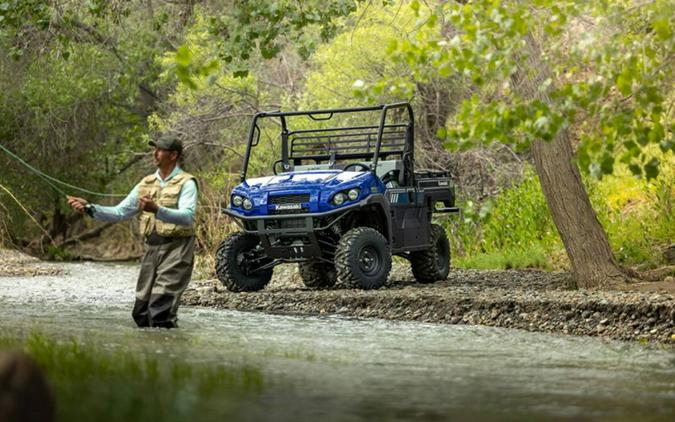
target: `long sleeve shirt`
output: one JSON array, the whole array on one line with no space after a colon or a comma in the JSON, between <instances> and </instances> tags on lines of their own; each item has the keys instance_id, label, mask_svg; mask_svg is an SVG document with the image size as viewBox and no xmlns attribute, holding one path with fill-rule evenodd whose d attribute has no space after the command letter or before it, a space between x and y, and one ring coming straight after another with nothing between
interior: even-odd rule
<instances>
[{"instance_id":1,"label":"long sleeve shirt","mask_svg":"<svg viewBox=\"0 0 675 422\"><path fill-rule=\"evenodd\" d=\"M196 210L198 189L194 180L190 180L185 183L181 189L178 200L178 209L172 209L164 207L159 207L155 217L159 220L168 223L180 225L188 225L192 223ZM140 182L131 191L117 206L104 206L96 204L92 204L92 217L98 220L112 222L122 221L131 218L141 211L138 206L139 196L138 195ZM173 177L183 171L177 165L172 172L166 179L162 179L158 169L155 175L162 188Z\"/></svg>"}]
</instances>

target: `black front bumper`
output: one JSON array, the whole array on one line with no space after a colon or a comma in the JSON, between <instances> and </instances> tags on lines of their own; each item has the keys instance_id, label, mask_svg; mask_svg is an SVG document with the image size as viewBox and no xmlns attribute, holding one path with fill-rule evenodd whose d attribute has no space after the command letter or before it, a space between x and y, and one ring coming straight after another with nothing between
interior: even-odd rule
<instances>
[{"instance_id":1,"label":"black front bumper","mask_svg":"<svg viewBox=\"0 0 675 422\"><path fill-rule=\"evenodd\" d=\"M310 258L322 258L322 249L320 245L320 239L317 233L329 229L350 211L361 207L368 200L364 201L321 213L287 214L256 216L246 216L227 208L222 209L223 213L235 218L245 231L259 235L263 247L270 258L280 259L288 261L300 261Z\"/></svg>"}]
</instances>

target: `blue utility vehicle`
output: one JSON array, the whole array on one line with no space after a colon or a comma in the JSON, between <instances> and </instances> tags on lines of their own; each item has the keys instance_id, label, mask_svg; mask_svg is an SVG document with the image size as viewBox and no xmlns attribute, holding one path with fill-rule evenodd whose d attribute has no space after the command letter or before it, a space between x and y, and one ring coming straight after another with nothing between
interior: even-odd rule
<instances>
[{"instance_id":1,"label":"blue utility vehicle","mask_svg":"<svg viewBox=\"0 0 675 422\"><path fill-rule=\"evenodd\" d=\"M297 262L305 285L312 288L326 288L338 282L347 287L377 289L385 283L391 268L392 255L402 256L410 261L415 278L423 284L445 279L449 271L450 253L448 238L442 227L432 223L432 213L456 213L454 187L446 171L414 171L414 119L412 107L406 102L369 107L287 112L265 112L256 114L251 124L239 184L231 191L229 207L222 211L234 218L244 230L232 234L221 243L217 251L216 270L218 278L231 291L253 291L263 289L271 279L274 266L283 262ZM274 119L280 127L280 159L272 164L273 176L246 178L252 149L259 145L261 130L259 124L263 119ZM301 120L300 128L290 125Z\"/></svg>"}]
</instances>

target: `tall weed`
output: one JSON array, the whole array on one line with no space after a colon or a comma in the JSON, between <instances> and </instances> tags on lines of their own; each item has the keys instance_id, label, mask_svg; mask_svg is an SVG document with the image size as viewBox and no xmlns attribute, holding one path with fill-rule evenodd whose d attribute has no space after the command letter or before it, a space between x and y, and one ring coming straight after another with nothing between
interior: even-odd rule
<instances>
[{"instance_id":1,"label":"tall weed","mask_svg":"<svg viewBox=\"0 0 675 422\"><path fill-rule=\"evenodd\" d=\"M495 197L481 204L467 201L459 206L464 210L461 218L450 222L453 246L456 256L455 265L462 267L479 268L512 268L535 267L547 269L560 269L568 266L563 246L553 223L536 174L529 167L521 183L505 190ZM665 263L661 249L675 240L675 158L670 154L659 156L663 163L660 176L650 181L636 178L625 168L617 167L614 174L600 180L590 179L585 180L591 201L617 258L623 265L650 267Z\"/></svg>"},{"instance_id":2,"label":"tall weed","mask_svg":"<svg viewBox=\"0 0 675 422\"><path fill-rule=\"evenodd\" d=\"M599 181L588 183L591 200L601 222L606 229L611 246L618 260L624 264L651 267L664 263L661 249L675 240L675 211L673 206L675 201L675 158L672 154L659 156L663 162L660 175L653 180L637 179L625 168L618 168L614 174Z\"/></svg>"},{"instance_id":3,"label":"tall weed","mask_svg":"<svg viewBox=\"0 0 675 422\"><path fill-rule=\"evenodd\" d=\"M459 255L455 264L462 267L487 268L518 268L529 267L550 268L547 257L554 251L562 248L537 178L532 169L528 168L524 173L524 178L521 183L505 190L495 197L481 204L476 204L470 201L460 205L463 210L461 218L451 223L454 241L454 248Z\"/></svg>"}]
</instances>

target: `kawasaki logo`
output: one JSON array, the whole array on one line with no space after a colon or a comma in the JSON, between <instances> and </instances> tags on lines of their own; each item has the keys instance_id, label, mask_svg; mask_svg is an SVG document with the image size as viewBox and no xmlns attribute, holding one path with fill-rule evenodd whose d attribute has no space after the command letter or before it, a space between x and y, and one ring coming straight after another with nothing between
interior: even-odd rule
<instances>
[{"instance_id":1,"label":"kawasaki logo","mask_svg":"<svg viewBox=\"0 0 675 422\"><path fill-rule=\"evenodd\" d=\"M297 204L280 204L276 205L276 210L294 210L301 209L301 204L299 203L295 203Z\"/></svg>"}]
</instances>

